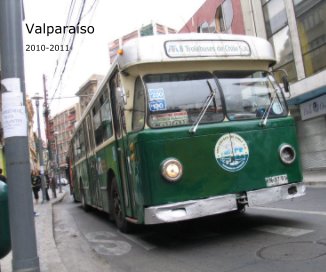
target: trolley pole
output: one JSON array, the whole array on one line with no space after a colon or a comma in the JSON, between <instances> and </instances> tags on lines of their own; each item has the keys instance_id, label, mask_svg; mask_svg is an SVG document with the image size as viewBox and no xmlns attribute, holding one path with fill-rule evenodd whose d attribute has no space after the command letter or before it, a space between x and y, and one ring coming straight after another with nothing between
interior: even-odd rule
<instances>
[{"instance_id":1,"label":"trolley pole","mask_svg":"<svg viewBox=\"0 0 326 272\"><path fill-rule=\"evenodd\" d=\"M31 191L31 180L28 139L28 126L26 108L23 48L22 23L22 0L0 0L0 43L1 65L2 81L1 79L2 101L2 118L5 142L8 191L9 205L9 217L11 229L12 259L12 271L17 272L40 272L39 258L37 254L36 237L33 210L33 201Z\"/></svg>"}]
</instances>

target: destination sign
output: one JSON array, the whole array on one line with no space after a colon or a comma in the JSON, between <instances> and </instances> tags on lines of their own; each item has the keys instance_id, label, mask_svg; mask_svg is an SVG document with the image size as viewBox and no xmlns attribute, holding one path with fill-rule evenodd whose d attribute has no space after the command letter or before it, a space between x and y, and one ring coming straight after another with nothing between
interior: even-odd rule
<instances>
[{"instance_id":1,"label":"destination sign","mask_svg":"<svg viewBox=\"0 0 326 272\"><path fill-rule=\"evenodd\" d=\"M244 41L222 40L201 40L197 41L189 40L184 40L182 41L167 41L165 44L165 49L167 56L172 58L191 57L203 57L226 56L251 56L250 46Z\"/></svg>"}]
</instances>

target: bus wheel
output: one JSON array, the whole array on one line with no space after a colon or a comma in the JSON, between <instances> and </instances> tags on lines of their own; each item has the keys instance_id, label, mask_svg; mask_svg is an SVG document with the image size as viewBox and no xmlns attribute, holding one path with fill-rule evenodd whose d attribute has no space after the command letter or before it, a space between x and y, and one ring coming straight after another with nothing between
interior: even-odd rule
<instances>
[{"instance_id":1,"label":"bus wheel","mask_svg":"<svg viewBox=\"0 0 326 272\"><path fill-rule=\"evenodd\" d=\"M75 192L72 193L73 200L75 203L79 202L76 197Z\"/></svg>"},{"instance_id":2,"label":"bus wheel","mask_svg":"<svg viewBox=\"0 0 326 272\"><path fill-rule=\"evenodd\" d=\"M89 207L86 202L85 192L82 188L81 193L81 203L84 210L84 211L88 212L89 211Z\"/></svg>"},{"instance_id":3,"label":"bus wheel","mask_svg":"<svg viewBox=\"0 0 326 272\"><path fill-rule=\"evenodd\" d=\"M110 193L111 199L111 209L112 217L116 224L119 230L124 233L128 233L131 232L132 228L131 224L127 220L126 222L125 216L122 205L122 201L118 188L117 183L115 178L113 178L111 188L111 195Z\"/></svg>"}]
</instances>

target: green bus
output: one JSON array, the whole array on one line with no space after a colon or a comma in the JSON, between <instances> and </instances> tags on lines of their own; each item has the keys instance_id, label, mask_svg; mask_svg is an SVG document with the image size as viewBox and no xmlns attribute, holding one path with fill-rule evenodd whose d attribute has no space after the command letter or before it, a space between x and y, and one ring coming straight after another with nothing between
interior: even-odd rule
<instances>
[{"instance_id":1,"label":"green bus","mask_svg":"<svg viewBox=\"0 0 326 272\"><path fill-rule=\"evenodd\" d=\"M241 211L247 206L258 206L277 201L305 195L299 156L295 124L290 114L285 97L289 91L286 78L279 84L269 69L275 62L274 50L265 39L240 35L191 33L143 37L132 40L124 44L106 76L79 121L71 141L69 156L72 180L71 185L74 199L81 202L85 209L91 206L107 212L121 231L128 232L134 224L157 224L181 221L235 211Z\"/></svg>"}]
</instances>

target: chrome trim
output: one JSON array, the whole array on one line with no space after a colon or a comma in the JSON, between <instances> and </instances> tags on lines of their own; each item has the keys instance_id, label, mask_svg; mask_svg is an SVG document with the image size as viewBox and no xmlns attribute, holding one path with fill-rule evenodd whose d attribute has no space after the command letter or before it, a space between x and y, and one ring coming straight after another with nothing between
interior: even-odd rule
<instances>
[{"instance_id":1,"label":"chrome trim","mask_svg":"<svg viewBox=\"0 0 326 272\"><path fill-rule=\"evenodd\" d=\"M282 200L296 198L294 197L299 197L305 195L305 189L306 191L305 185L302 184L304 183L291 183L293 184L288 184L269 188L252 191L248 191L247 194L248 202L248 206L260 206L268 203L275 202ZM292 193L288 191L292 189L296 191Z\"/></svg>"},{"instance_id":2,"label":"chrome trim","mask_svg":"<svg viewBox=\"0 0 326 272\"><path fill-rule=\"evenodd\" d=\"M291 164L295 161L296 157L296 152L295 150L291 145L287 144L282 144L280 148L279 153L281 160L284 164ZM282 155L283 152L285 148L289 148L293 153L293 158L290 160L289 161L285 160L283 156Z\"/></svg>"},{"instance_id":3,"label":"chrome trim","mask_svg":"<svg viewBox=\"0 0 326 272\"><path fill-rule=\"evenodd\" d=\"M174 222L186 220L196 218L237 210L237 206L236 195L223 195L225 196L212 197L204 199L181 202L145 208L144 215L144 224L154 224Z\"/></svg>"},{"instance_id":4,"label":"chrome trim","mask_svg":"<svg viewBox=\"0 0 326 272\"><path fill-rule=\"evenodd\" d=\"M183 167L181 163L178 159L174 158L169 158L165 160L164 160L161 165L161 173L164 178L168 181L171 182L175 182L179 180L182 177L183 173ZM170 177L166 174L166 170L169 164L173 164L177 165L179 172L179 174L175 177Z\"/></svg>"}]
</instances>

